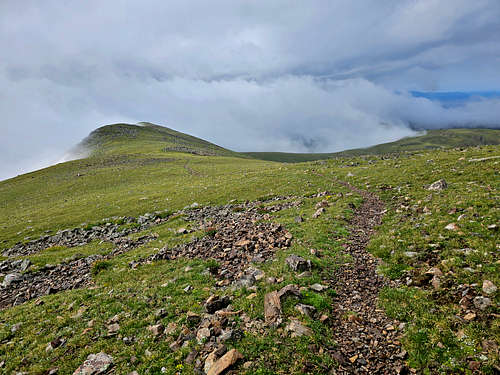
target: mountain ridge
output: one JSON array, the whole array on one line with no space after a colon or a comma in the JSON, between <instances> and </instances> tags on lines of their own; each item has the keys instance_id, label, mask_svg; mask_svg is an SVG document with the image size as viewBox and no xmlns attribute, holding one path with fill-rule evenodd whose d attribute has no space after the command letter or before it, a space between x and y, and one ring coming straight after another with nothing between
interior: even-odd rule
<instances>
[{"instance_id":1,"label":"mountain ridge","mask_svg":"<svg viewBox=\"0 0 500 375\"><path fill-rule=\"evenodd\" d=\"M245 374L406 373L440 373L469 374L472 367L485 374L494 374L498 367L498 318L500 264L496 261L498 230L498 146L429 149L368 157L333 158L320 163L279 163L243 157L239 154L203 155L217 147L193 138L163 128L121 125L106 127L93 134L94 152L87 158L73 160L0 182L0 373L80 373L78 369L103 360L113 373L213 374L209 367ZM181 144L196 153L170 151Z\"/></svg>"},{"instance_id":2,"label":"mountain ridge","mask_svg":"<svg viewBox=\"0 0 500 375\"><path fill-rule=\"evenodd\" d=\"M91 150L91 155L98 155L118 153L138 154L156 150L160 147L163 152L182 152L205 156L218 156L249 157L261 160L283 162L303 162L342 157L352 157L366 155L377 155L444 148L463 147L500 144L500 130L488 128L464 128L428 130L422 135L402 138L396 141L378 144L368 147L344 150L339 152L321 153L255 152L239 152L224 148L200 138L163 126L145 122L134 124L119 123L102 126L96 129L77 145L77 149L86 149ZM141 141L140 149L134 149L134 141Z\"/></svg>"},{"instance_id":3,"label":"mountain ridge","mask_svg":"<svg viewBox=\"0 0 500 375\"><path fill-rule=\"evenodd\" d=\"M183 152L201 155L211 156L222 155L230 155L234 156L234 152L214 144L203 139L186 134L167 127L154 124L147 122L141 122L137 124L118 123L101 126L93 131L76 146L80 149L89 149L92 154L102 154L123 153L125 150L121 143L127 141L128 153L137 153L138 150L134 149L134 141L140 141L144 143L140 146L145 150L149 150L148 146L155 142L162 143L162 150L165 152Z\"/></svg>"},{"instance_id":4,"label":"mountain ridge","mask_svg":"<svg viewBox=\"0 0 500 375\"><path fill-rule=\"evenodd\" d=\"M453 129L427 130L425 134L412 137L405 137L395 141L376 145L364 148L359 148L330 153L297 153L275 152L245 152L244 154L258 159L271 161L284 162L303 162L343 157L369 156L398 153L411 152L444 148L466 147L488 145L496 145L500 144L500 129L482 128L455 128Z\"/></svg>"}]
</instances>

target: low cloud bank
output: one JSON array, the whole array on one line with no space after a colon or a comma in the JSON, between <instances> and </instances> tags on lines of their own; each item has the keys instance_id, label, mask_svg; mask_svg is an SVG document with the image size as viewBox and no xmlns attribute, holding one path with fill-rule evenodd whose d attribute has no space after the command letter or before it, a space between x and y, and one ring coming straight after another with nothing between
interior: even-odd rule
<instances>
[{"instance_id":1,"label":"low cloud bank","mask_svg":"<svg viewBox=\"0 0 500 375\"><path fill-rule=\"evenodd\" d=\"M486 98L444 108L440 103L424 97L416 98L407 92L455 90L482 91L500 89L500 3L496 0L449 0L349 1L336 0L319 2L293 0L259 1L236 0L215 2L192 0L125 2L121 0L68 2L55 0L0 1L0 49L7 52L0 58L0 179L57 162L65 152L98 126L111 123L147 121L165 125L239 151L325 152L372 145L415 134L415 127L484 126L497 127L500 116L498 98Z\"/></svg>"},{"instance_id":2,"label":"low cloud bank","mask_svg":"<svg viewBox=\"0 0 500 375\"><path fill-rule=\"evenodd\" d=\"M448 108L436 101L390 90L364 79L327 80L306 76L285 76L265 81L240 79L209 81L178 78L167 80L151 80L104 78L100 84L77 88L62 87L51 81L44 81L46 97L28 102L29 108L16 107L14 99L0 103L0 110L8 115L5 121L19 126L7 128L8 137L2 138L1 146L12 158L1 168L0 179L59 162L63 154L98 126L116 122L129 122L150 121L192 134L237 151L332 152L351 148L364 147L417 134L414 127L429 129L452 127L499 127L500 99L494 98L472 101L461 106ZM34 95L30 81L16 86L13 94L27 98ZM35 80L34 85L40 87L41 83ZM38 157L32 152L39 148Z\"/></svg>"}]
</instances>

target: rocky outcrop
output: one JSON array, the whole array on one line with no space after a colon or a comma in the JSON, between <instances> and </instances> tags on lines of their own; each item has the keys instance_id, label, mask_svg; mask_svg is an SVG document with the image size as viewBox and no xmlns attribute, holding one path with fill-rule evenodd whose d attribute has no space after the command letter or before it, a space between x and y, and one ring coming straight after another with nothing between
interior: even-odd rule
<instances>
[{"instance_id":1,"label":"rocky outcrop","mask_svg":"<svg viewBox=\"0 0 500 375\"><path fill-rule=\"evenodd\" d=\"M169 219L168 211L159 211L154 213L147 213L136 218L132 217L118 217L109 219L107 223L90 227L81 227L70 229L60 230L53 236L46 235L26 243L18 243L12 247L4 250L3 255L8 257L17 256L25 256L33 254L54 246L60 246L73 247L85 245L96 239L108 241L119 244L122 239L133 233L136 233L155 225L161 224ZM121 224L136 224L136 227L123 229L121 228ZM0 272L2 267L0 262Z\"/></svg>"}]
</instances>

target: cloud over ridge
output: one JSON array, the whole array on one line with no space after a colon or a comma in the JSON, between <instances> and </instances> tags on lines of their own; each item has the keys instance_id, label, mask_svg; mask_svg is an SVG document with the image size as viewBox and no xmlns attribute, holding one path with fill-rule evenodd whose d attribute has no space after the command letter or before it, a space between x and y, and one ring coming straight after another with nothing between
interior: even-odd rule
<instances>
[{"instance_id":1,"label":"cloud over ridge","mask_svg":"<svg viewBox=\"0 0 500 375\"><path fill-rule=\"evenodd\" d=\"M500 4L495 0L425 0L381 1L372 4L362 1L277 1L165 2L150 0L133 4L118 0L103 2L62 2L50 0L43 3L5 1L0 4L0 47L7 52L0 62L0 105L2 140L0 179L56 161L65 151L95 128L106 123L151 121L198 136L232 149L246 151L328 152L394 140L414 133L411 124L428 128L455 126L500 126L500 103L498 98L485 98L450 107L442 106L439 102L410 95L410 90L499 90L500 81Z\"/></svg>"}]
</instances>

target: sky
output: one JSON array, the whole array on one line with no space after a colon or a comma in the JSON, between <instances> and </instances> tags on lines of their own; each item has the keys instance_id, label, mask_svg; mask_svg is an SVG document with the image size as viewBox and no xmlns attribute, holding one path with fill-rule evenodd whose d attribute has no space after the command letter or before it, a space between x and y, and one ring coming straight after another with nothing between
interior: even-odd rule
<instances>
[{"instance_id":1,"label":"sky","mask_svg":"<svg viewBox=\"0 0 500 375\"><path fill-rule=\"evenodd\" d=\"M0 180L59 162L74 145L99 126L120 122L152 122L200 137L237 151L331 152L391 141L416 134L410 123L429 129L453 126L500 126L500 2L496 0L310 0L219 0L145 0L139 1L1 0L0 9ZM446 92L465 94L450 106Z\"/></svg>"}]
</instances>

